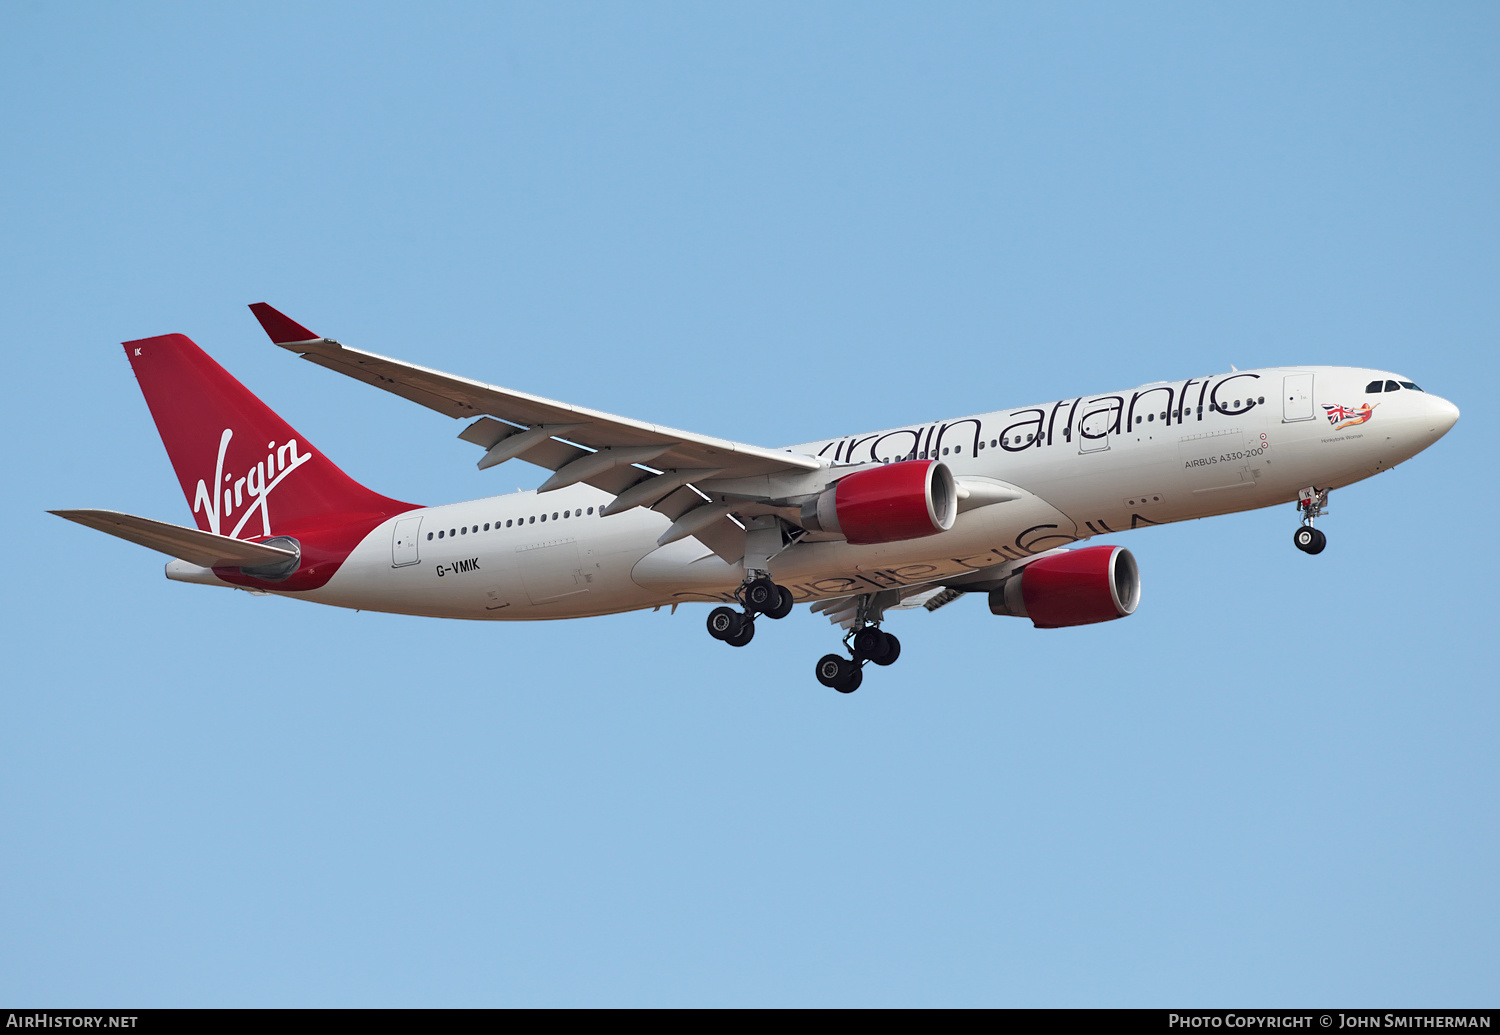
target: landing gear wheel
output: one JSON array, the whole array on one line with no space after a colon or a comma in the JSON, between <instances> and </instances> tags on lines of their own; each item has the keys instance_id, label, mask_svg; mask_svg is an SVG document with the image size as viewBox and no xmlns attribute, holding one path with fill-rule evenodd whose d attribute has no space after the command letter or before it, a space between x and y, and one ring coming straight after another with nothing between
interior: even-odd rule
<instances>
[{"instance_id":1,"label":"landing gear wheel","mask_svg":"<svg viewBox=\"0 0 1500 1035\"><path fill-rule=\"evenodd\" d=\"M1326 537L1324 533L1312 526L1304 526L1297 529L1294 534L1294 545L1300 550L1310 555L1320 554L1326 545Z\"/></svg>"},{"instance_id":2,"label":"landing gear wheel","mask_svg":"<svg viewBox=\"0 0 1500 1035\"><path fill-rule=\"evenodd\" d=\"M836 654L829 654L820 659L815 670L818 681L824 685L844 693L850 693L857 689L862 681L862 673L859 665L855 662Z\"/></svg>"},{"instance_id":3,"label":"landing gear wheel","mask_svg":"<svg viewBox=\"0 0 1500 1035\"><path fill-rule=\"evenodd\" d=\"M779 600L773 605L763 612L765 616L774 620L778 620L788 616L792 611L794 603L791 591L784 587L778 586Z\"/></svg>"},{"instance_id":4,"label":"landing gear wheel","mask_svg":"<svg viewBox=\"0 0 1500 1035\"><path fill-rule=\"evenodd\" d=\"M744 589L742 598L747 607L752 611L764 613L781 604L780 594L781 590L770 578L762 577L752 580Z\"/></svg>"},{"instance_id":5,"label":"landing gear wheel","mask_svg":"<svg viewBox=\"0 0 1500 1035\"><path fill-rule=\"evenodd\" d=\"M856 632L852 640L852 652L857 660L869 660L879 662L888 654L889 648L886 634L876 627L868 626Z\"/></svg>"},{"instance_id":6,"label":"landing gear wheel","mask_svg":"<svg viewBox=\"0 0 1500 1035\"><path fill-rule=\"evenodd\" d=\"M753 638L755 631L754 621L742 618L741 627L735 634L725 637L725 642L734 647L742 647L748 644Z\"/></svg>"},{"instance_id":7,"label":"landing gear wheel","mask_svg":"<svg viewBox=\"0 0 1500 1035\"><path fill-rule=\"evenodd\" d=\"M887 645L887 650L881 657L871 658L874 663L881 666L889 666L897 660L901 651L900 641L891 633L882 633Z\"/></svg>"},{"instance_id":8,"label":"landing gear wheel","mask_svg":"<svg viewBox=\"0 0 1500 1035\"><path fill-rule=\"evenodd\" d=\"M710 635L719 640L727 640L740 632L740 627L745 621L745 617L737 611L728 607L720 606L710 612L707 621L707 628Z\"/></svg>"}]
</instances>

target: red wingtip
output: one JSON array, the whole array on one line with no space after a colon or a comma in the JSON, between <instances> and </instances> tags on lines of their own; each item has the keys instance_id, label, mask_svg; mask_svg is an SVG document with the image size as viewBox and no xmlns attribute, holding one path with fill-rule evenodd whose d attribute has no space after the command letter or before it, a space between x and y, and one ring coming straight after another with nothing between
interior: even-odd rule
<instances>
[{"instance_id":1,"label":"red wingtip","mask_svg":"<svg viewBox=\"0 0 1500 1035\"><path fill-rule=\"evenodd\" d=\"M279 344L317 340L321 340L321 336L312 332L265 303L255 303L248 305L274 344Z\"/></svg>"}]
</instances>

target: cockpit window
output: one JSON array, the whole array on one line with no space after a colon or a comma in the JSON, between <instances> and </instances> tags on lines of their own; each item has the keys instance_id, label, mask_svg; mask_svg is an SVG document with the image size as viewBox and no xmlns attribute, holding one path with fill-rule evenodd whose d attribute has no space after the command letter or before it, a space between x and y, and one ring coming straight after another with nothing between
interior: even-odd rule
<instances>
[{"instance_id":1,"label":"cockpit window","mask_svg":"<svg viewBox=\"0 0 1500 1035\"><path fill-rule=\"evenodd\" d=\"M1364 391L1368 394L1374 394L1383 392L1383 380L1377 380L1369 383Z\"/></svg>"},{"instance_id":2,"label":"cockpit window","mask_svg":"<svg viewBox=\"0 0 1500 1035\"><path fill-rule=\"evenodd\" d=\"M1392 392L1400 390L1400 386L1395 380L1386 380L1385 385L1385 392Z\"/></svg>"},{"instance_id":3,"label":"cockpit window","mask_svg":"<svg viewBox=\"0 0 1500 1035\"><path fill-rule=\"evenodd\" d=\"M1420 387L1413 383L1407 381L1399 382L1402 387L1410 390L1423 391Z\"/></svg>"}]
</instances>

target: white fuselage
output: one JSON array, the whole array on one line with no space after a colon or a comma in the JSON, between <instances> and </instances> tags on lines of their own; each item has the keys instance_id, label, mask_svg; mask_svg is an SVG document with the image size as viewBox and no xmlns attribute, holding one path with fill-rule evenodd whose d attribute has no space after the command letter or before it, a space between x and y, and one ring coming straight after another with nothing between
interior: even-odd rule
<instances>
[{"instance_id":1,"label":"white fuselage","mask_svg":"<svg viewBox=\"0 0 1500 1035\"><path fill-rule=\"evenodd\" d=\"M864 547L836 541L800 541L771 560L771 575L800 601L892 588L999 565L1092 536L1290 502L1303 487L1337 488L1381 472L1413 456L1447 432L1459 415L1453 404L1417 389L1367 395L1369 382L1403 380L1383 371L1332 367L1295 367L1232 372L792 446L841 469L930 456L946 463L958 479L988 479L1024 490L1018 498L962 511L950 530L924 538ZM692 537L658 547L669 518L641 507L601 518L610 494L581 484L543 494L529 491L410 511L375 527L323 588L284 594L343 607L453 618L531 620L605 614L689 601L728 600L745 574L741 564L728 564ZM170 578L224 585L211 571L176 560L167 566Z\"/></svg>"}]
</instances>

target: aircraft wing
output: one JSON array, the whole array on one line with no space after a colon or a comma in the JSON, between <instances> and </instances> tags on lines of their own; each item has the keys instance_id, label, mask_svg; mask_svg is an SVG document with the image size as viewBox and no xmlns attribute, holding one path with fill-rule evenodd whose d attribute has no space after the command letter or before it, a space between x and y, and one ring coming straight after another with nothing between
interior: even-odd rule
<instances>
[{"instance_id":1,"label":"aircraft wing","mask_svg":"<svg viewBox=\"0 0 1500 1035\"><path fill-rule=\"evenodd\" d=\"M538 488L541 493L583 481L619 497L605 512L614 513L636 506L648 506L675 520L704 502L704 497L686 486L705 479L740 479L818 470L821 465L814 457L705 436L642 422L464 378L346 346L317 335L265 303L249 306L274 343L315 363L455 418L478 418L458 436L486 450L478 465L482 469L515 457L556 472ZM705 528L693 533L717 551L715 529ZM726 517L721 532L743 535Z\"/></svg>"},{"instance_id":2,"label":"aircraft wing","mask_svg":"<svg viewBox=\"0 0 1500 1035\"><path fill-rule=\"evenodd\" d=\"M115 511L91 509L49 511L58 516L203 567L254 567L281 563L296 559L297 554L291 550L242 540Z\"/></svg>"}]
</instances>

